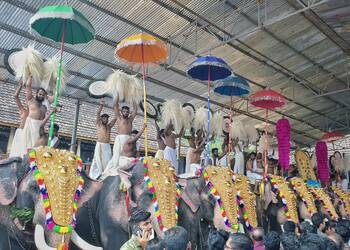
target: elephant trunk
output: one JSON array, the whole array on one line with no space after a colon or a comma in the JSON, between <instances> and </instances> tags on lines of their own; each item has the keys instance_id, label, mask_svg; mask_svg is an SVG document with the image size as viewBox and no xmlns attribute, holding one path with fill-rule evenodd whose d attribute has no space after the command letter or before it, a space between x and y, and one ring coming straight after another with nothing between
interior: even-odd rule
<instances>
[{"instance_id":1,"label":"elephant trunk","mask_svg":"<svg viewBox=\"0 0 350 250\"><path fill-rule=\"evenodd\" d=\"M43 227L39 224L37 224L35 228L35 232L34 236L35 244L38 249L39 250L56 250L56 248L50 247L46 242L45 238L44 231Z\"/></svg>"}]
</instances>

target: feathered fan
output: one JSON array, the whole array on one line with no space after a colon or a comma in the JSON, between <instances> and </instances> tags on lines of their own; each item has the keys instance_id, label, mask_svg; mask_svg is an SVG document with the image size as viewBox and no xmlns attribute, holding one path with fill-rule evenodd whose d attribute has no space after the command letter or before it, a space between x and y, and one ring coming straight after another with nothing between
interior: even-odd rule
<instances>
[{"instance_id":1,"label":"feathered fan","mask_svg":"<svg viewBox=\"0 0 350 250\"><path fill-rule=\"evenodd\" d=\"M48 91L48 90L52 88L53 86L49 85L51 84L49 83L56 82L57 78L57 71L59 63L59 59L55 57L53 57L44 62L44 67L42 80L41 85L44 89ZM65 89L66 83L65 81L67 76L67 71L64 65L61 65L61 73L60 90L61 94L64 89Z\"/></svg>"},{"instance_id":2,"label":"feathered fan","mask_svg":"<svg viewBox=\"0 0 350 250\"><path fill-rule=\"evenodd\" d=\"M181 103L175 100L169 100L164 103L164 104L162 108L162 123L165 127L171 124L173 124L176 131L177 130L178 131L182 129L184 125L184 118L183 109Z\"/></svg>"},{"instance_id":3,"label":"feathered fan","mask_svg":"<svg viewBox=\"0 0 350 250\"><path fill-rule=\"evenodd\" d=\"M31 75L33 78L33 84L37 86L39 86L41 82L42 78L44 65L42 56L41 55L37 50L35 50L33 45L31 45L26 48L24 48L13 56L12 60L13 60L14 69L16 76L18 79L22 79L24 83L28 80Z\"/></svg>"},{"instance_id":4,"label":"feathered fan","mask_svg":"<svg viewBox=\"0 0 350 250\"><path fill-rule=\"evenodd\" d=\"M207 133L208 131L208 109L203 107L201 107L196 111L194 121L194 127L196 131L201 130Z\"/></svg>"},{"instance_id":5,"label":"feathered fan","mask_svg":"<svg viewBox=\"0 0 350 250\"><path fill-rule=\"evenodd\" d=\"M219 111L214 114L212 119L211 122L211 130L213 135L217 137L218 137L222 136L224 125L224 121L222 112Z\"/></svg>"}]
</instances>

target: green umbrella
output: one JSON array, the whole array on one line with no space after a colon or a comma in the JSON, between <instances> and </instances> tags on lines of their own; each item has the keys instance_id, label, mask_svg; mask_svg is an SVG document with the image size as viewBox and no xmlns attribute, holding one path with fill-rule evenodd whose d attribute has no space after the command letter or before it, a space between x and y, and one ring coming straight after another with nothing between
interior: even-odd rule
<instances>
[{"instance_id":1,"label":"green umbrella","mask_svg":"<svg viewBox=\"0 0 350 250\"><path fill-rule=\"evenodd\" d=\"M57 108L60 87L61 69L63 52L65 43L74 44L86 43L93 39L95 34L95 30L89 21L78 11L72 7L68 6L47 6L40 9L30 20L31 29L41 36L48 38L56 42L61 42L60 60L59 62L54 100L54 107ZM52 113L48 145L51 146L51 144L53 133L53 127L57 113Z\"/></svg>"}]
</instances>

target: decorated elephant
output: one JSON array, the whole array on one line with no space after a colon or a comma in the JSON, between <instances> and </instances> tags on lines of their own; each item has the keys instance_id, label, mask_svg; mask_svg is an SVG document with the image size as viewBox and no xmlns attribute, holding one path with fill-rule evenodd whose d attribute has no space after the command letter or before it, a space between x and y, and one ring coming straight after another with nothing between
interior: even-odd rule
<instances>
[{"instance_id":1,"label":"decorated elephant","mask_svg":"<svg viewBox=\"0 0 350 250\"><path fill-rule=\"evenodd\" d=\"M24 229L29 229L29 227L25 227L21 225L19 219L13 217L20 217L20 219L25 221L30 220L32 212L30 209L25 209L19 212L14 206L15 200L18 192L17 188L18 184L25 176L29 169L27 168L28 159L14 158L0 161L0 228L1 232L0 243L0 249L34 249L34 244L31 232ZM13 219L17 222L16 224Z\"/></svg>"}]
</instances>

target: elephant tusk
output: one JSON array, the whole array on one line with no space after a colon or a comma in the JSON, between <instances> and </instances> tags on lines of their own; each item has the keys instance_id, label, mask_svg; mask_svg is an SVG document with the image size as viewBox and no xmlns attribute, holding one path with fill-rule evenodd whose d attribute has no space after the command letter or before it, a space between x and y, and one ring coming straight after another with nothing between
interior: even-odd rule
<instances>
[{"instance_id":1,"label":"elephant tusk","mask_svg":"<svg viewBox=\"0 0 350 250\"><path fill-rule=\"evenodd\" d=\"M103 250L103 248L101 247L97 247L95 246L90 244L83 239L73 230L71 235L71 239L74 244L83 250Z\"/></svg>"},{"instance_id":2,"label":"elephant tusk","mask_svg":"<svg viewBox=\"0 0 350 250\"><path fill-rule=\"evenodd\" d=\"M56 248L53 248L47 245L44 234L44 230L42 226L39 224L37 224L35 228L35 234L34 236L35 244L38 249L39 250L56 250Z\"/></svg>"}]
</instances>

